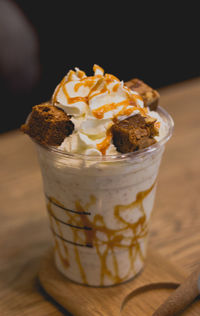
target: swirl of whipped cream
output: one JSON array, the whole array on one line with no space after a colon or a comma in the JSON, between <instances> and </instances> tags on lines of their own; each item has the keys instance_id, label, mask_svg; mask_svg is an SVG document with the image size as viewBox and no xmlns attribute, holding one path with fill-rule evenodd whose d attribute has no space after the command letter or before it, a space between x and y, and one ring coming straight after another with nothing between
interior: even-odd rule
<instances>
[{"instance_id":1,"label":"swirl of whipped cream","mask_svg":"<svg viewBox=\"0 0 200 316\"><path fill-rule=\"evenodd\" d=\"M105 155L117 154L116 148L112 143L112 138L110 129L115 119L122 120L138 113L145 115L149 112L148 108L144 108L143 98L135 91L130 90L124 83L114 76L110 74L104 74L104 70L97 65L93 66L94 76L88 76L82 71L77 68L73 72L71 69L54 91L52 99L54 105L64 110L67 114L72 116L72 120L75 126L74 133L65 139L59 148L72 153L78 153L88 155Z\"/></svg>"}]
</instances>

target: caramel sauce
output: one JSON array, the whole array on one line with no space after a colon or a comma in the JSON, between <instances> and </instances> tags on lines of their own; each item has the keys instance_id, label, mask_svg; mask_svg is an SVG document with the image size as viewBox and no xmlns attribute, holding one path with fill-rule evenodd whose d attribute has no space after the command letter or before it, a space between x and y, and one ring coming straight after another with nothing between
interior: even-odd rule
<instances>
[{"instance_id":1,"label":"caramel sauce","mask_svg":"<svg viewBox=\"0 0 200 316\"><path fill-rule=\"evenodd\" d=\"M109 128L107 131L107 133L106 138L100 143L96 146L98 150L103 154L101 155L105 155L106 153L106 151L110 145L112 137L112 134Z\"/></svg>"},{"instance_id":2,"label":"caramel sauce","mask_svg":"<svg viewBox=\"0 0 200 316\"><path fill-rule=\"evenodd\" d=\"M126 280L130 277L135 270L134 264L138 255L143 262L144 258L140 246L140 239L146 236L148 232L148 225L145 212L143 205L143 201L151 192L155 186L156 182L154 182L150 188L137 194L135 200L129 204L117 205L114 208L114 216L120 225L121 228L117 229L113 229L106 226L105 220L101 214L96 214L92 220L83 212L87 212L89 208L96 204L96 199L94 196L90 196L90 200L84 207L81 202L77 200L75 203L76 214L68 213L69 219L68 223L93 228L90 230L83 230L85 245L90 244L95 248L101 264L100 281L100 285L104 285L105 277L109 278L113 284L117 284ZM119 275L119 269L116 254L119 249L124 250L128 250L130 262L130 266L126 275L122 279ZM85 272L81 262L81 259L78 246L74 245L75 258L84 284L88 284ZM61 241L64 250L65 250L66 257L65 259L59 249L59 245L58 241L55 248L59 256L62 263L66 269L69 267L68 258L68 253L65 241ZM140 216L136 222L132 223L128 222L123 215L124 212L130 210L132 213L136 207L140 212ZM71 227L69 227L73 234L73 242L76 243L83 242L83 238L78 234L78 230ZM108 267L107 259L109 253L111 254L113 262L113 267L112 272ZM52 215L51 199L47 206L50 216L51 226L52 222L51 213ZM98 235L98 231L102 233L106 236L106 240L101 240ZM62 232L60 228L60 223L57 221L55 222L62 237ZM132 231L132 235L127 237L125 233L128 231ZM56 201L57 205L64 207L62 204ZM105 246L102 251L101 246Z\"/></svg>"},{"instance_id":3,"label":"caramel sauce","mask_svg":"<svg viewBox=\"0 0 200 316\"><path fill-rule=\"evenodd\" d=\"M92 227L92 230L89 230L84 232L85 234L85 240L86 244L88 244L93 245L93 241L95 238L95 231L94 231L92 226L91 225L91 223L88 217L89 216L87 216L83 214L81 214L80 217L81 221L84 226L88 227ZM84 212L84 209L78 200L77 202L76 200L75 204L76 210L79 212Z\"/></svg>"},{"instance_id":4,"label":"caramel sauce","mask_svg":"<svg viewBox=\"0 0 200 316\"><path fill-rule=\"evenodd\" d=\"M61 262L65 269L67 269L69 267L69 263L68 259L69 255L68 253L68 249L64 240L61 240L63 248L65 254L64 257L59 246L59 244L55 234L54 235L54 241L55 243L54 250L57 251ZM47 204L47 208L49 215L50 220L50 224L52 232L54 232L53 227L53 220L52 215L54 215L51 205L51 204L50 200ZM60 224L57 220L56 223L60 236L63 237L62 231L61 229Z\"/></svg>"},{"instance_id":5,"label":"caramel sauce","mask_svg":"<svg viewBox=\"0 0 200 316\"><path fill-rule=\"evenodd\" d=\"M93 69L94 73L97 69L100 70L103 74L104 72L103 67L102 69L99 65L95 64L94 63Z\"/></svg>"},{"instance_id":6,"label":"caramel sauce","mask_svg":"<svg viewBox=\"0 0 200 316\"><path fill-rule=\"evenodd\" d=\"M129 94L128 96L131 102L132 100L134 103L138 100L143 101L143 99L141 95L137 94Z\"/></svg>"},{"instance_id":7,"label":"caramel sauce","mask_svg":"<svg viewBox=\"0 0 200 316\"><path fill-rule=\"evenodd\" d=\"M126 86L124 84L124 88L126 92L127 96L127 97L130 101L130 103L133 102L133 104L136 104L137 100L139 100L143 102L144 101L142 96L138 94L134 93L131 93L130 95L129 91L130 89Z\"/></svg>"},{"instance_id":8,"label":"caramel sauce","mask_svg":"<svg viewBox=\"0 0 200 316\"><path fill-rule=\"evenodd\" d=\"M124 106L122 110L120 112L119 111L115 117L116 118L119 116L124 116L124 115L128 116L132 114L135 110L137 110L139 109L135 106L130 107L132 108L127 108L127 106Z\"/></svg>"},{"instance_id":9,"label":"caramel sauce","mask_svg":"<svg viewBox=\"0 0 200 316\"><path fill-rule=\"evenodd\" d=\"M107 83L112 83L110 82L116 81L120 82L120 80L118 78L111 74L105 74L105 76L104 77Z\"/></svg>"},{"instance_id":10,"label":"caramel sauce","mask_svg":"<svg viewBox=\"0 0 200 316\"><path fill-rule=\"evenodd\" d=\"M70 81L72 81L72 77L75 72L71 70L70 70L67 80L65 75L65 77L64 77L58 86L53 96L53 100L52 98L53 104L57 101L56 100L57 96L61 88L69 104L72 104L78 102L88 102L88 97L70 97L65 86L66 83ZM77 85L75 85L75 91L77 91L81 85L85 85L89 87L93 85L94 84L94 80L88 80L89 78L82 78L83 82L77 83ZM81 78L86 74L83 72L79 71L80 75L79 73L80 78ZM84 82L84 79L88 79L86 80Z\"/></svg>"},{"instance_id":11,"label":"caramel sauce","mask_svg":"<svg viewBox=\"0 0 200 316\"><path fill-rule=\"evenodd\" d=\"M74 74L75 76L75 72L72 70L70 70L68 76L68 78L67 82L72 81L72 78Z\"/></svg>"},{"instance_id":12,"label":"caramel sauce","mask_svg":"<svg viewBox=\"0 0 200 316\"><path fill-rule=\"evenodd\" d=\"M114 118L115 119L120 116L130 116L135 110L139 110L139 111L142 116L146 116L147 114L147 109L145 108L140 108L136 106L132 106L131 108L127 108L127 106L124 106L122 110L119 112L117 114Z\"/></svg>"},{"instance_id":13,"label":"caramel sauce","mask_svg":"<svg viewBox=\"0 0 200 316\"><path fill-rule=\"evenodd\" d=\"M72 104L78 102L87 102L87 97L70 97L65 86L65 85L62 86L63 92L64 93L67 100L69 104Z\"/></svg>"},{"instance_id":14,"label":"caramel sauce","mask_svg":"<svg viewBox=\"0 0 200 316\"><path fill-rule=\"evenodd\" d=\"M50 201L55 201L58 206L63 207L64 207L62 203L53 198L50 198L48 203L47 204L47 209L50 216L50 221L51 229L54 235L55 245L55 250L58 254L61 262L64 268L66 269L70 266L68 259L69 255L68 253L68 249L66 243L62 238L63 238L62 230L61 229L60 222L56 220L55 222L59 232L59 234L61 237L60 241L62 245L62 249L63 249L65 254L63 257L57 238L58 238L54 232L53 225L53 218L55 219L56 217L53 211L51 206L52 202ZM87 284L87 281L85 273L81 264L78 248L75 244L74 246L74 250L77 264L78 264L80 273L84 284ZM66 224L76 224L77 226L81 226L83 221L77 217L77 214L69 213L68 212L69 219ZM78 234L78 230L73 227L72 229L73 235L73 243L77 243L79 239ZM79 216L81 216L80 213Z\"/></svg>"},{"instance_id":15,"label":"caramel sauce","mask_svg":"<svg viewBox=\"0 0 200 316\"><path fill-rule=\"evenodd\" d=\"M89 88L93 86L94 84L94 79L89 78L85 78L79 82L75 84L74 89L74 90L76 93L81 86L89 87Z\"/></svg>"},{"instance_id":16,"label":"caramel sauce","mask_svg":"<svg viewBox=\"0 0 200 316\"><path fill-rule=\"evenodd\" d=\"M143 100L142 96L138 94L134 94L134 99L137 100L143 101Z\"/></svg>"},{"instance_id":17,"label":"caramel sauce","mask_svg":"<svg viewBox=\"0 0 200 316\"><path fill-rule=\"evenodd\" d=\"M118 90L120 83L117 83L113 86L112 91L115 92Z\"/></svg>"},{"instance_id":18,"label":"caramel sauce","mask_svg":"<svg viewBox=\"0 0 200 316\"><path fill-rule=\"evenodd\" d=\"M154 124L154 125L156 129L160 129L160 124L161 126L160 122L156 121Z\"/></svg>"},{"instance_id":19,"label":"caramel sauce","mask_svg":"<svg viewBox=\"0 0 200 316\"><path fill-rule=\"evenodd\" d=\"M145 108L139 108L139 110L142 116L146 116L148 114L148 110L145 106Z\"/></svg>"},{"instance_id":20,"label":"caramel sauce","mask_svg":"<svg viewBox=\"0 0 200 316\"><path fill-rule=\"evenodd\" d=\"M127 105L125 106L129 105L129 101L127 100L122 101L117 103L114 103L106 104L100 107L95 110L92 111L93 114L96 118L101 119L103 118L105 113L110 111L113 110L117 109L118 107L122 105Z\"/></svg>"},{"instance_id":21,"label":"caramel sauce","mask_svg":"<svg viewBox=\"0 0 200 316\"><path fill-rule=\"evenodd\" d=\"M80 70L78 70L78 76L81 80L82 79L85 77L86 77L86 75L84 71Z\"/></svg>"},{"instance_id":22,"label":"caramel sauce","mask_svg":"<svg viewBox=\"0 0 200 316\"><path fill-rule=\"evenodd\" d=\"M111 82L116 81L118 82L112 88L113 92L116 92L120 84L119 79L113 75L107 74L103 77L102 75L98 75L87 77L84 71L78 70L77 74L80 79L80 82L77 82L74 86L74 91L77 92L80 87L83 86L91 88L89 94L85 97L70 97L67 91L66 83L73 80L74 71L70 70L68 76L64 77L58 86L53 96L53 103L55 103L58 94L61 88L68 102L68 104L72 104L78 102L83 102L89 105L89 101L93 98L108 91L107 85ZM92 111L92 114L98 119L103 119L105 113L114 110L123 105L123 108L114 116L113 120L116 120L120 116L130 116L135 110L139 110L142 116L146 116L147 112L147 108L143 108L137 107L137 100L144 100L141 96L137 94L130 94L128 87L124 86L127 95L127 99L121 102L115 103L106 104ZM110 143L110 133L102 143L97 145L97 149L99 147L104 156ZM97 65L94 65L93 69L95 72L98 68L103 73L103 69ZM102 85L101 89L98 88ZM131 105L131 107L127 108ZM99 80L96 79L99 78Z\"/></svg>"},{"instance_id":23,"label":"caramel sauce","mask_svg":"<svg viewBox=\"0 0 200 316\"><path fill-rule=\"evenodd\" d=\"M107 92L107 88L106 86L103 78L101 77L96 83L90 91L90 93L88 95L88 99L92 99L95 96L105 92L106 90ZM101 90L95 93L91 96L92 93L100 87L100 85L102 85L103 83L103 86Z\"/></svg>"},{"instance_id":24,"label":"caramel sauce","mask_svg":"<svg viewBox=\"0 0 200 316\"><path fill-rule=\"evenodd\" d=\"M106 104L92 111L93 115L98 119L102 119L104 118L104 114L107 112L114 110L123 105L123 106L122 110L117 113L114 117L115 120L117 117L126 115L127 116L131 115L135 110L139 110L142 116L146 116L147 112L147 108L141 108L136 105L136 100L138 99L142 99L142 97L138 95L134 95L134 98L132 97L126 100L116 103L114 103ZM117 89L117 83L113 88L113 89ZM131 109L127 107L131 105Z\"/></svg>"},{"instance_id":25,"label":"caramel sauce","mask_svg":"<svg viewBox=\"0 0 200 316\"><path fill-rule=\"evenodd\" d=\"M91 97L91 92L89 93L88 100L90 100L95 97L106 92L107 90L106 86L104 86L101 90L95 93L94 92L92 96Z\"/></svg>"}]
</instances>

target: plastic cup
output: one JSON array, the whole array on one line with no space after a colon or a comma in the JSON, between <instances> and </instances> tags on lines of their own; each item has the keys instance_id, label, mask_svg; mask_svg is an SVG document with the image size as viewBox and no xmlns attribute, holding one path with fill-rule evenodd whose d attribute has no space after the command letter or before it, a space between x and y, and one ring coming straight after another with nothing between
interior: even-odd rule
<instances>
[{"instance_id":1,"label":"plastic cup","mask_svg":"<svg viewBox=\"0 0 200 316\"><path fill-rule=\"evenodd\" d=\"M158 106L158 112L166 124L166 135L157 143L147 148L131 153L112 156L97 157L74 154L69 154L52 147L46 147L36 144L43 180L44 190L53 238L55 263L58 270L69 279L78 283L93 286L108 286L122 283L136 276L142 269L145 261L150 222L153 206L156 188L158 172L165 145L172 134L173 128L173 121L167 112Z\"/></svg>"}]
</instances>

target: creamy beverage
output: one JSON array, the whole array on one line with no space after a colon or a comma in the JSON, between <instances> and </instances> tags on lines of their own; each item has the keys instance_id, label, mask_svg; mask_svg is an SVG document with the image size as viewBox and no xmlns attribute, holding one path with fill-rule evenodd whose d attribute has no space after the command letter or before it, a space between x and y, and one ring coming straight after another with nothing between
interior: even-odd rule
<instances>
[{"instance_id":1,"label":"creamy beverage","mask_svg":"<svg viewBox=\"0 0 200 316\"><path fill-rule=\"evenodd\" d=\"M169 114L155 103L159 96L157 92L139 81L133 81L136 89L127 86L113 75L105 74L101 67L94 65L94 75L87 77L84 72L78 69L68 72L56 89L50 102L35 107L26 124L22 127L23 131L30 135L35 141L42 173L47 207L53 239L55 263L59 271L71 280L82 284L94 286L106 286L118 284L133 278L143 268L145 260L150 222L156 189L158 172L165 144L172 134L173 122Z\"/></svg>"}]
</instances>

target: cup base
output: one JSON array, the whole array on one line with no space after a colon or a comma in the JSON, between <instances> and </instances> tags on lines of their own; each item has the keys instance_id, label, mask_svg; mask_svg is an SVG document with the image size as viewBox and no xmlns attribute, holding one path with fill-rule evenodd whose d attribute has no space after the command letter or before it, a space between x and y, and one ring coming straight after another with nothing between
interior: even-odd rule
<instances>
[{"instance_id":1,"label":"cup base","mask_svg":"<svg viewBox=\"0 0 200 316\"><path fill-rule=\"evenodd\" d=\"M56 269L68 280L73 283L79 285L88 287L101 288L105 288L118 286L126 283L130 282L140 274L141 274L144 268L144 262L143 262L135 268L133 273L128 278L124 279L120 282L112 283L108 283L103 285L94 283L91 281L86 283L82 281L76 280L78 279L73 279L70 277L70 273L67 273L66 269L63 267L58 256L54 252L54 261Z\"/></svg>"}]
</instances>

